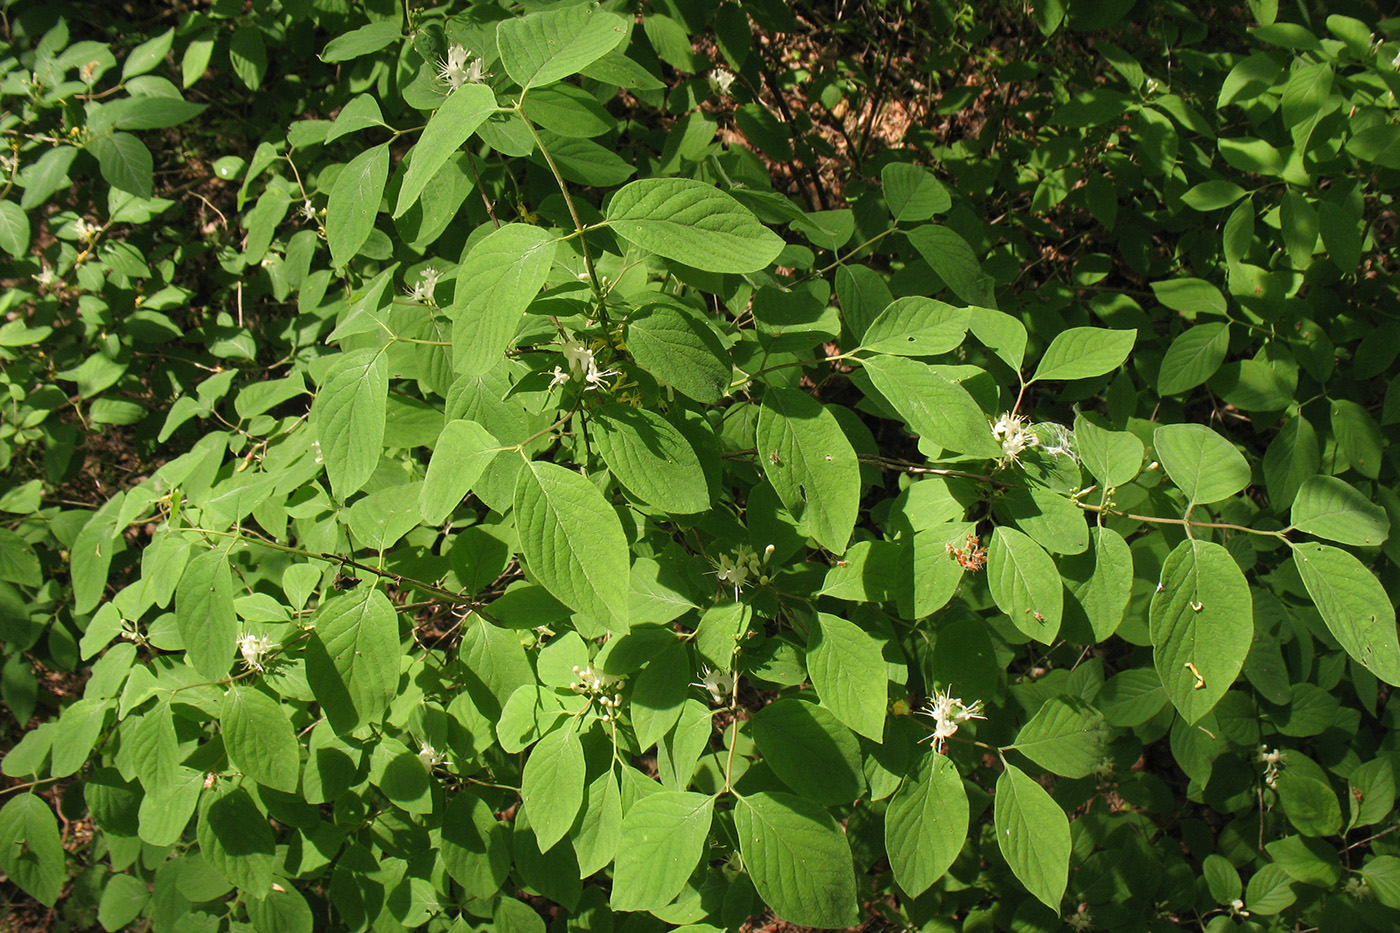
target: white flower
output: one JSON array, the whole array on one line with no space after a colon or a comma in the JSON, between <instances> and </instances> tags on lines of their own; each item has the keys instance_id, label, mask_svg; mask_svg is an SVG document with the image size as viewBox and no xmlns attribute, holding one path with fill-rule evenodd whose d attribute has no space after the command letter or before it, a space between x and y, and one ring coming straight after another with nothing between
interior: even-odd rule
<instances>
[{"instance_id":1,"label":"white flower","mask_svg":"<svg viewBox=\"0 0 1400 933\"><path fill-rule=\"evenodd\" d=\"M237 643L238 648L244 663L248 669L261 672L265 671L265 656L274 648L279 646L269 642L267 636L255 636L246 633L239 636Z\"/></svg>"},{"instance_id":2,"label":"white flower","mask_svg":"<svg viewBox=\"0 0 1400 933\"><path fill-rule=\"evenodd\" d=\"M557 365L553 368L552 377L549 387L551 391L555 388L568 382L571 377L569 373L564 371Z\"/></svg>"},{"instance_id":3,"label":"white flower","mask_svg":"<svg viewBox=\"0 0 1400 933\"><path fill-rule=\"evenodd\" d=\"M409 295L410 299L416 302L425 302L430 304L434 302L435 288L442 274L433 267L429 266L421 270L419 282L411 289Z\"/></svg>"},{"instance_id":4,"label":"white flower","mask_svg":"<svg viewBox=\"0 0 1400 933\"><path fill-rule=\"evenodd\" d=\"M88 223L85 219L78 219L73 226L73 233L81 240L87 242L93 240L100 231L99 227L93 224Z\"/></svg>"},{"instance_id":5,"label":"white flower","mask_svg":"<svg viewBox=\"0 0 1400 933\"><path fill-rule=\"evenodd\" d=\"M935 731L924 740L934 739L936 752L943 752L946 746L946 740L955 734L962 723L972 719L987 719L982 713L983 705L979 699L968 706L960 699L951 696L951 686L931 699L929 708L917 712L935 720Z\"/></svg>"},{"instance_id":6,"label":"white flower","mask_svg":"<svg viewBox=\"0 0 1400 933\"><path fill-rule=\"evenodd\" d=\"M417 756L426 770L431 771L438 765L450 765L445 752L437 750L431 744L423 743Z\"/></svg>"},{"instance_id":7,"label":"white flower","mask_svg":"<svg viewBox=\"0 0 1400 933\"><path fill-rule=\"evenodd\" d=\"M1003 455L1000 461L1004 464L1017 462L1021 453L1027 448L1039 445L1039 437L1030 431L1027 419L1011 413L1004 413L992 426L992 433L1002 447Z\"/></svg>"},{"instance_id":8,"label":"white flower","mask_svg":"<svg viewBox=\"0 0 1400 933\"><path fill-rule=\"evenodd\" d=\"M467 84L482 84L489 76L484 69L484 62L479 58L468 61L468 52L462 45L454 44L449 48L447 60L438 64L438 77L447 83L451 91L455 91Z\"/></svg>"},{"instance_id":9,"label":"white flower","mask_svg":"<svg viewBox=\"0 0 1400 933\"><path fill-rule=\"evenodd\" d=\"M1368 883L1364 879L1357 877L1350 877L1347 882L1344 889L1344 893L1354 899L1359 900L1369 899L1371 895Z\"/></svg>"},{"instance_id":10,"label":"white flower","mask_svg":"<svg viewBox=\"0 0 1400 933\"><path fill-rule=\"evenodd\" d=\"M731 87L736 79L735 75L721 68L715 68L708 74L708 82L713 90L720 95L728 95Z\"/></svg>"},{"instance_id":11,"label":"white flower","mask_svg":"<svg viewBox=\"0 0 1400 933\"><path fill-rule=\"evenodd\" d=\"M317 215L316 209L310 199L305 199L303 203L298 210L299 215L306 221L313 221Z\"/></svg>"},{"instance_id":12,"label":"white flower","mask_svg":"<svg viewBox=\"0 0 1400 933\"><path fill-rule=\"evenodd\" d=\"M42 287L48 288L53 286L59 280L53 269L46 263L44 263L40 272L32 277L35 282Z\"/></svg>"},{"instance_id":13,"label":"white flower","mask_svg":"<svg viewBox=\"0 0 1400 933\"><path fill-rule=\"evenodd\" d=\"M605 385L605 380L621 374L616 370L603 370L599 368L594 351L591 347L578 338L571 338L560 346L569 368L569 377L583 379L586 389L596 389ZM556 366L554 372L555 379L551 384L550 389L568 380L562 377L562 370Z\"/></svg>"},{"instance_id":14,"label":"white flower","mask_svg":"<svg viewBox=\"0 0 1400 933\"><path fill-rule=\"evenodd\" d=\"M708 691L714 703L723 703L732 692L735 686L736 676L732 673L716 670L712 671L708 666L702 665L702 676L700 681L690 685Z\"/></svg>"},{"instance_id":15,"label":"white flower","mask_svg":"<svg viewBox=\"0 0 1400 933\"><path fill-rule=\"evenodd\" d=\"M1276 789L1278 775L1287 762L1286 751L1279 749L1270 749L1266 746L1261 745L1259 750L1258 761L1266 766L1263 776L1265 784L1272 789Z\"/></svg>"}]
</instances>

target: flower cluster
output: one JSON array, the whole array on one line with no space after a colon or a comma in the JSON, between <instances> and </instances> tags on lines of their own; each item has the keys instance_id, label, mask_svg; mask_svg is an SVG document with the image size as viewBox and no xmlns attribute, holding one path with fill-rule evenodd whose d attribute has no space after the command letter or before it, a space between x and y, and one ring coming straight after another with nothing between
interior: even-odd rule
<instances>
[{"instance_id":1,"label":"flower cluster","mask_svg":"<svg viewBox=\"0 0 1400 933\"><path fill-rule=\"evenodd\" d=\"M714 703L723 703L733 691L736 680L735 674L728 672L712 670L707 666L702 666L702 676L700 682L691 683L691 686L698 687L707 691Z\"/></svg>"},{"instance_id":2,"label":"flower cluster","mask_svg":"<svg viewBox=\"0 0 1400 933\"><path fill-rule=\"evenodd\" d=\"M421 747L417 757L425 769L430 772L436 767L442 765L450 765L451 763L446 756L446 752L438 750L433 746L425 742Z\"/></svg>"},{"instance_id":3,"label":"flower cluster","mask_svg":"<svg viewBox=\"0 0 1400 933\"><path fill-rule=\"evenodd\" d=\"M442 274L432 266L428 266L421 271L419 280L409 292L409 297L412 301L431 304L435 305L435 290Z\"/></svg>"},{"instance_id":4,"label":"flower cluster","mask_svg":"<svg viewBox=\"0 0 1400 933\"><path fill-rule=\"evenodd\" d=\"M576 677L569 687L576 693L596 698L598 702L603 708L602 719L607 722L615 721L622 703L621 693L615 689L622 679L596 671L591 664L584 667L573 665L572 670Z\"/></svg>"},{"instance_id":5,"label":"flower cluster","mask_svg":"<svg viewBox=\"0 0 1400 933\"><path fill-rule=\"evenodd\" d=\"M1280 749L1270 749L1266 746L1261 745L1259 750L1258 761L1266 766L1263 776L1265 784L1272 789L1277 789L1277 779L1281 770L1287 763L1286 752Z\"/></svg>"},{"instance_id":6,"label":"flower cluster","mask_svg":"<svg viewBox=\"0 0 1400 933\"><path fill-rule=\"evenodd\" d=\"M935 731L924 739L934 741L935 750L942 754L946 747L946 740L955 734L962 723L972 719L986 719L982 712L983 705L981 700L966 705L961 699L952 697L950 687L937 694L931 699L929 708L917 711L922 715L935 719Z\"/></svg>"},{"instance_id":7,"label":"flower cluster","mask_svg":"<svg viewBox=\"0 0 1400 933\"><path fill-rule=\"evenodd\" d=\"M1065 918L1065 923L1072 931L1088 931L1094 929L1094 919L1087 903L1080 903L1077 910Z\"/></svg>"},{"instance_id":8,"label":"flower cluster","mask_svg":"<svg viewBox=\"0 0 1400 933\"><path fill-rule=\"evenodd\" d=\"M772 544L766 548L761 558L744 544L739 544L732 558L727 554L721 554L715 563L717 568L715 574L720 582L733 588L735 601L738 601L740 591L747 583L751 575L761 584L766 584L770 578L762 571L775 549Z\"/></svg>"},{"instance_id":9,"label":"flower cluster","mask_svg":"<svg viewBox=\"0 0 1400 933\"><path fill-rule=\"evenodd\" d=\"M73 223L73 232L77 238L85 242L91 242L98 234L101 230L97 225L89 223L86 219L79 219Z\"/></svg>"},{"instance_id":10,"label":"flower cluster","mask_svg":"<svg viewBox=\"0 0 1400 933\"><path fill-rule=\"evenodd\" d=\"M468 60L469 53L462 45L454 44L449 48L446 60L438 64L438 77L448 84L450 90L455 91L467 84L477 84L482 83L491 76L485 72L483 59L477 58Z\"/></svg>"},{"instance_id":11,"label":"flower cluster","mask_svg":"<svg viewBox=\"0 0 1400 933\"><path fill-rule=\"evenodd\" d=\"M725 96L729 94L732 85L736 79L735 75L721 68L715 68L708 73L707 80L712 90L720 96Z\"/></svg>"},{"instance_id":12,"label":"flower cluster","mask_svg":"<svg viewBox=\"0 0 1400 933\"><path fill-rule=\"evenodd\" d=\"M960 547L949 541L945 546L946 552L950 555L966 570L977 572L985 567L987 556L987 549L980 545L979 537L969 532L966 536L964 547Z\"/></svg>"},{"instance_id":13,"label":"flower cluster","mask_svg":"<svg viewBox=\"0 0 1400 933\"><path fill-rule=\"evenodd\" d=\"M1028 421L1022 416L1011 413L1004 413L992 426L992 433L1001 446L1003 452L1001 463L1006 464L1018 462L1022 452L1028 448L1038 446L1039 437L1031 431Z\"/></svg>"},{"instance_id":14,"label":"flower cluster","mask_svg":"<svg viewBox=\"0 0 1400 933\"><path fill-rule=\"evenodd\" d=\"M590 389L594 390L605 385L605 379L621 375L620 371L601 369L596 358L596 349L577 338L571 338L560 346L568 367L567 371L556 365L552 372L551 390L574 379L582 379L586 390Z\"/></svg>"},{"instance_id":15,"label":"flower cluster","mask_svg":"<svg viewBox=\"0 0 1400 933\"><path fill-rule=\"evenodd\" d=\"M244 664L250 670L261 672L266 671L266 656L270 651L278 646L270 642L266 636L255 636L246 633L239 636L237 640L237 645Z\"/></svg>"}]
</instances>

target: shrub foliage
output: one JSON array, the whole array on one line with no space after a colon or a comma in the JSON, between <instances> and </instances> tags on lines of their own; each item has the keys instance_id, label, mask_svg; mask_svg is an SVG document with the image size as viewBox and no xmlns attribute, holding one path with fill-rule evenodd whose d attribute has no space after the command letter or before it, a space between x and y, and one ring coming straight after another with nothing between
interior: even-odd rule
<instances>
[{"instance_id":1,"label":"shrub foliage","mask_svg":"<svg viewBox=\"0 0 1400 933\"><path fill-rule=\"evenodd\" d=\"M1205 17L1186 4L1117 2L784 4L771 0L416 4L218 0L161 30L96 24L61 5L6 1L0 71L4 292L0 619L8 741L0 869L69 928L174 930L732 930L768 911L795 926L949 929L1394 929L1400 902L1392 690L1400 681L1395 612L1397 468L1385 430L1400 419L1391 196L1400 173L1400 29L1303 3L1285 19L1269 0Z\"/></svg>"}]
</instances>

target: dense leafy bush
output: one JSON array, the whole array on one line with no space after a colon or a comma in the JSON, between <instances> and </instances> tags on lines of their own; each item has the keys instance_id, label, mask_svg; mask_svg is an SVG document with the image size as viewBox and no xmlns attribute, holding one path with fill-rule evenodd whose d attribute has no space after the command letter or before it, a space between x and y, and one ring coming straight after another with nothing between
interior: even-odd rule
<instances>
[{"instance_id":1,"label":"dense leafy bush","mask_svg":"<svg viewBox=\"0 0 1400 933\"><path fill-rule=\"evenodd\" d=\"M5 141L0 246L8 255L0 459L13 480L0 496L0 635L9 732L0 869L58 925L166 931L734 929L769 910L792 925L947 929L1394 929L1400 904L1395 742L1397 466L1384 434L1400 417L1391 191L1400 179L1400 45L1386 24L1310 7L1284 21L1268 1L1208 19L1174 3L860 4L794 10L776 0L413 4L220 0L164 28L96 23L52 3L6 2L0 75ZM912 124L896 146L885 123L898 108Z\"/></svg>"}]
</instances>

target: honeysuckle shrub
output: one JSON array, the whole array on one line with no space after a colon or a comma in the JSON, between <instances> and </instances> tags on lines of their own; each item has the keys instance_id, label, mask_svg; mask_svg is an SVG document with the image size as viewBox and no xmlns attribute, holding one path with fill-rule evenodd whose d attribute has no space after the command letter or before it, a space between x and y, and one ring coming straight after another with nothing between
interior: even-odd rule
<instances>
[{"instance_id":1,"label":"honeysuckle shrub","mask_svg":"<svg viewBox=\"0 0 1400 933\"><path fill-rule=\"evenodd\" d=\"M1391 191L1400 180L1400 28L1316 5L1282 14L1268 1L1210 15L1173 3L866 4L842 17L765 0L415 5L219 1L157 31L107 30L58 3L6 2L0 67L5 155L0 224L5 263L0 598L9 748L0 842L9 895L58 906L55 925L166 930L732 930L768 912L796 926L983 930L1394 929L1400 909L1400 841L1395 814L1396 464L1385 434L1400 417ZM813 25L893 43L923 72L893 76L853 57L781 55L782 37L813 41ZM883 101L923 114L896 146L870 140ZM35 672L86 672L80 695L54 709ZM160 181L193 161L210 166L218 199ZM861 115L841 152L810 113ZM789 179L840 183L809 203L772 185L784 166ZM133 464L82 472L105 449ZM222 220L193 230L202 202Z\"/></svg>"}]
</instances>

